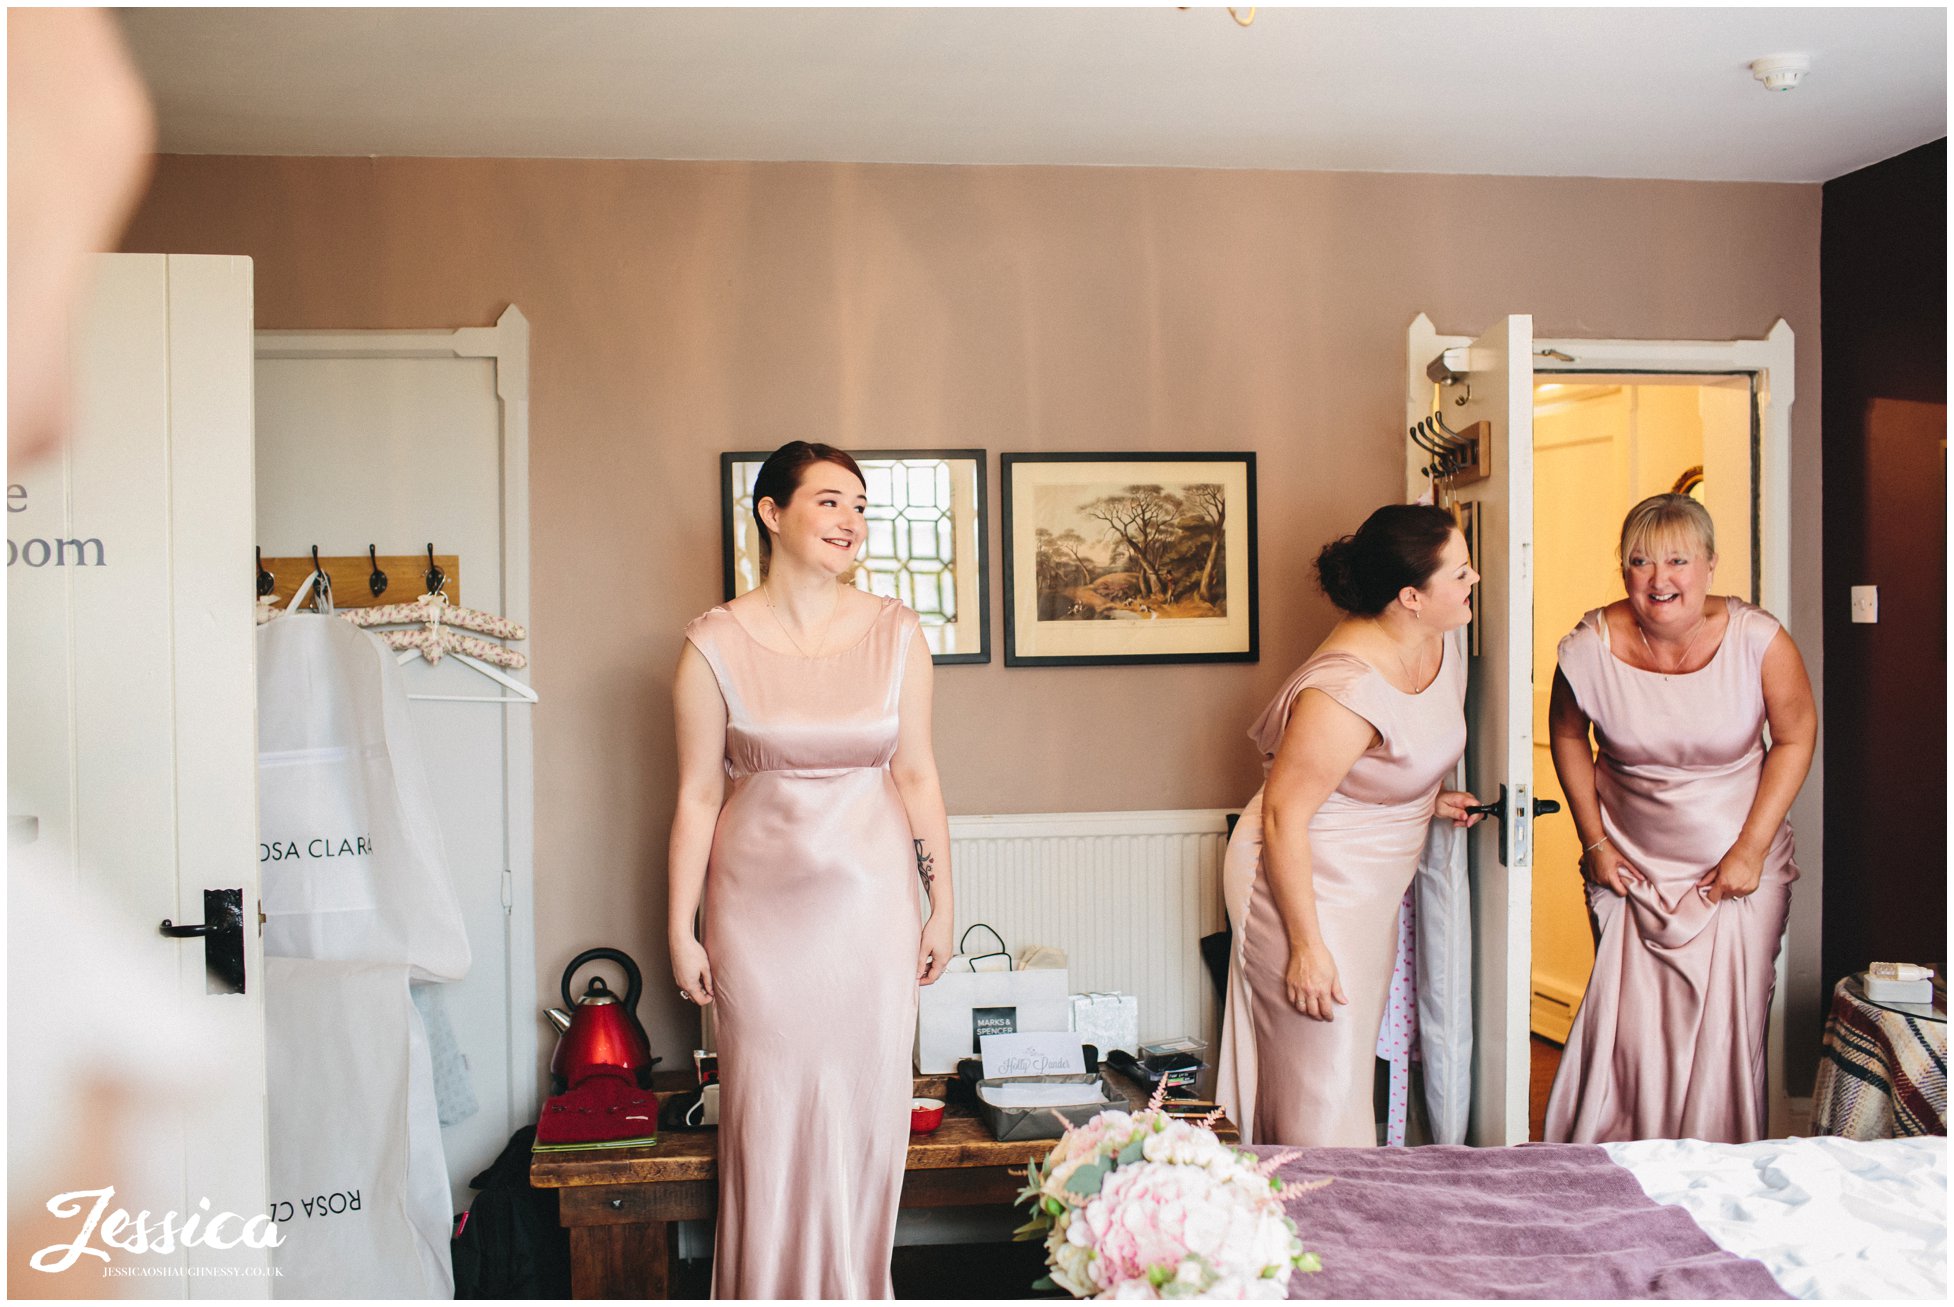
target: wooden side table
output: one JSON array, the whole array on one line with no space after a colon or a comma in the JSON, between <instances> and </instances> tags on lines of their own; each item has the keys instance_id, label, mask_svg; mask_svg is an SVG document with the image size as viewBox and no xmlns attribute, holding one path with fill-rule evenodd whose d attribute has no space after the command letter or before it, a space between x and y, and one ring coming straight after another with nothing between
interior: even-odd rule
<instances>
[{"instance_id":1,"label":"wooden side table","mask_svg":"<svg viewBox=\"0 0 1954 1307\"><path fill-rule=\"evenodd\" d=\"M673 1222L711 1217L716 1209L717 1130L666 1133L656 1146L532 1155L531 1180L536 1187L559 1189L560 1221L570 1234L574 1298L668 1298L675 1253ZM952 1105L937 1131L911 1137L900 1206L916 1208L1010 1204L1023 1185L1023 1167L1048 1153L1052 1140L999 1143L967 1106ZM916 1096L945 1098L946 1077L917 1077ZM1126 1092L1133 1106L1145 1102L1138 1087L1108 1069L1107 1080ZM684 1073L674 1073L673 1083L659 1077L661 1093L683 1088ZM1218 1122L1216 1132L1231 1143L1240 1137L1233 1124Z\"/></svg>"},{"instance_id":2,"label":"wooden side table","mask_svg":"<svg viewBox=\"0 0 1954 1307\"><path fill-rule=\"evenodd\" d=\"M1877 1003L1866 997L1861 974L1839 980L1824 1030L1820 1065L1814 1088L1812 1129L1814 1134L1868 1139L1945 1134L1947 1025L1943 996L1942 1006Z\"/></svg>"}]
</instances>

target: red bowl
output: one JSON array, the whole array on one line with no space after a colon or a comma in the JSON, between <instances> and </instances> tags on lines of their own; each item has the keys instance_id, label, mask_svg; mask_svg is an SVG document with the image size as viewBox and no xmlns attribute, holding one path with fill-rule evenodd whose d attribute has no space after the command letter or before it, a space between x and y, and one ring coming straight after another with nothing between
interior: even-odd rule
<instances>
[{"instance_id":1,"label":"red bowl","mask_svg":"<svg viewBox=\"0 0 1954 1307\"><path fill-rule=\"evenodd\" d=\"M911 1133L927 1133L933 1131L939 1127L944 1116L945 1106L941 1100L929 1098L913 1098L910 1122Z\"/></svg>"}]
</instances>

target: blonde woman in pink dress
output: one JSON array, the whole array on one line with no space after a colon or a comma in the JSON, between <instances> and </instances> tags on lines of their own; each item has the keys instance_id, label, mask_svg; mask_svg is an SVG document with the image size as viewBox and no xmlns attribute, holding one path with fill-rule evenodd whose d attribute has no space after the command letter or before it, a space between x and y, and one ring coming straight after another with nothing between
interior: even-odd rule
<instances>
[{"instance_id":1,"label":"blonde woman in pink dress","mask_svg":"<svg viewBox=\"0 0 1954 1307\"><path fill-rule=\"evenodd\" d=\"M1608 1142L1655 1137L1746 1143L1766 1136L1765 1034L1778 953L1797 870L1787 813L1811 765L1818 717L1799 650L1773 617L1738 598L1709 594L1716 560L1713 524L1701 504L1670 493L1642 501L1625 520L1619 549L1627 598L1588 613L1561 643L1549 714L1553 759L1584 848L1581 866L1596 942L1596 962L1552 1088L1544 1132L1548 1142Z\"/></svg>"},{"instance_id":2,"label":"blonde woman in pink dress","mask_svg":"<svg viewBox=\"0 0 1954 1307\"><path fill-rule=\"evenodd\" d=\"M1317 561L1318 581L1346 616L1284 685L1249 733L1264 760L1266 783L1244 810L1228 846L1223 886L1235 940L1219 1062L1218 1097L1251 1143L1375 1147L1375 1049L1395 959L1398 907L1413 878L1433 816L1472 826L1472 794L1441 789L1466 745L1463 699L1468 674L1459 633L1470 618L1470 591L1479 578L1449 513L1429 506L1393 505L1374 512L1357 532L1325 547Z\"/></svg>"},{"instance_id":3,"label":"blonde woman in pink dress","mask_svg":"<svg viewBox=\"0 0 1954 1307\"><path fill-rule=\"evenodd\" d=\"M675 680L680 793L670 841L668 935L673 975L682 999L716 1007L722 1089L713 1295L721 1299L891 1298L890 1259L906 1154L918 984L934 983L952 954L948 827L930 740L931 656L912 610L842 583L866 534L864 480L852 457L831 447L794 441L769 457L756 480L754 514L763 540L763 584L689 624ZM930 918L921 925L919 889L930 898ZM693 934L703 894L704 941Z\"/></svg>"}]
</instances>

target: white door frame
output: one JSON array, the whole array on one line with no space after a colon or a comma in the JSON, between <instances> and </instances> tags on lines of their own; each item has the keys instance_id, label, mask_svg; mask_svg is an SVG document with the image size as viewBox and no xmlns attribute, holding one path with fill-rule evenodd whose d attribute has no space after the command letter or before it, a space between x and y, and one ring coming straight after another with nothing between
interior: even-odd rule
<instances>
[{"instance_id":1,"label":"white door frame","mask_svg":"<svg viewBox=\"0 0 1954 1307\"><path fill-rule=\"evenodd\" d=\"M257 359L345 359L482 358L492 360L501 412L502 541L501 584L506 611L523 614L531 611L529 501L529 325L518 307L508 306L493 326L445 330L257 331ZM508 1080L508 1098L514 1118L534 1120L540 1110L537 1081L538 1037L535 949L533 719L527 704L503 704L505 801L507 822L505 918L509 952L508 1067L498 1069Z\"/></svg>"},{"instance_id":2,"label":"white door frame","mask_svg":"<svg viewBox=\"0 0 1954 1307\"><path fill-rule=\"evenodd\" d=\"M1557 373L1638 372L1664 374L1754 374L1756 381L1758 440L1756 475L1758 604L1783 619L1790 612L1790 415L1795 396L1795 336L1788 323L1779 318L1764 338L1721 341L1535 338L1535 375ZM1810 1099L1791 1100L1786 1089L1784 1032L1789 954L1792 939L1818 940L1822 920L1823 845L1814 839L1799 851L1800 889L1794 897L1785 947L1780 948L1767 1034L1768 1130L1773 1137L1783 1137L1809 1121ZM1439 334L1422 313L1412 323L1407 371L1407 424L1415 423L1430 413L1432 384L1425 367L1442 352L1471 344L1472 336ZM1423 493L1428 480L1418 471L1430 458L1407 439L1407 501Z\"/></svg>"}]
</instances>

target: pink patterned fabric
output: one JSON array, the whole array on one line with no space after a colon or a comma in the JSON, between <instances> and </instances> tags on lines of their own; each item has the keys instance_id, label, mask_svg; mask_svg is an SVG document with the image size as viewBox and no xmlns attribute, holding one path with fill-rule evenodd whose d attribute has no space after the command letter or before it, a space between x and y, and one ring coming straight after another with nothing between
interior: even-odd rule
<instances>
[{"instance_id":1,"label":"pink patterned fabric","mask_svg":"<svg viewBox=\"0 0 1954 1307\"><path fill-rule=\"evenodd\" d=\"M1390 982L1384 1017L1379 1029L1375 1055L1389 1064L1389 1093L1385 1121L1387 1146L1404 1146L1407 1132L1410 1064L1416 1059L1417 1038L1416 937L1415 890L1407 890L1399 907L1396 958Z\"/></svg>"}]
</instances>

